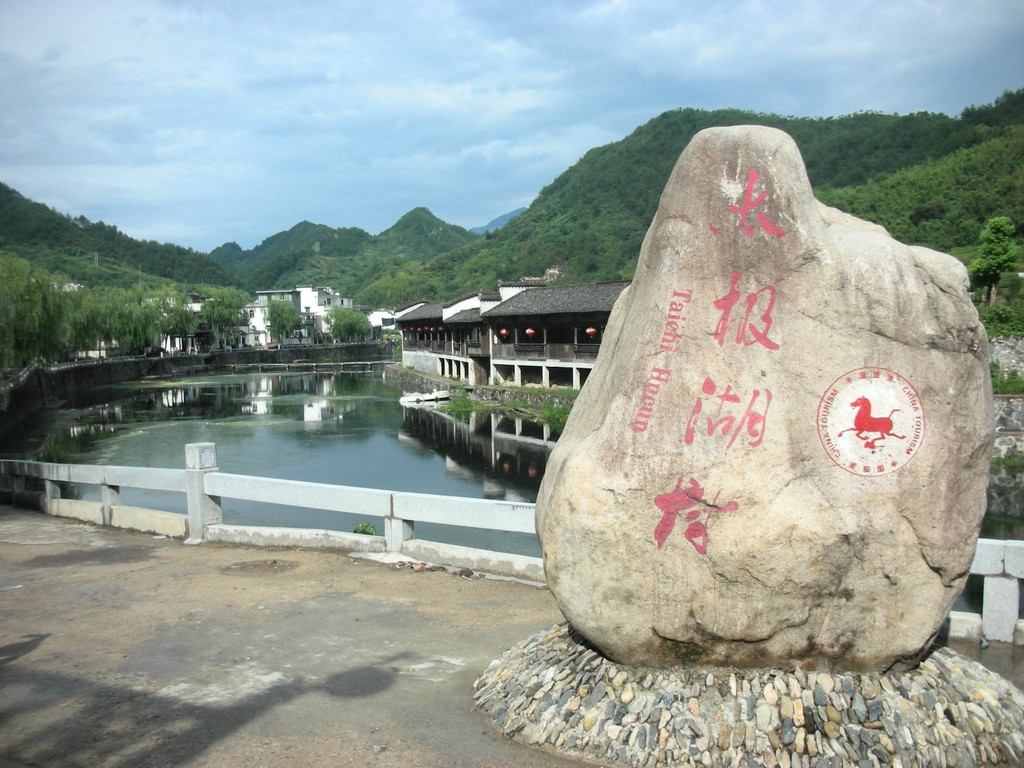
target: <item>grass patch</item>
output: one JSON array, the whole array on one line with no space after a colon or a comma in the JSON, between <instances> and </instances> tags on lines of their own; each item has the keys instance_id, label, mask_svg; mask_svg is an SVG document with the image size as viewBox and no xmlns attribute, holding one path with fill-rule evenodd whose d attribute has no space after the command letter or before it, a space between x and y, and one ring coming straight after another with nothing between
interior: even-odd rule
<instances>
[{"instance_id":1,"label":"grass patch","mask_svg":"<svg viewBox=\"0 0 1024 768\"><path fill-rule=\"evenodd\" d=\"M1008 372L1003 372L996 362L991 364L993 394L1010 395L1024 394L1024 378L1021 377L1015 369Z\"/></svg>"},{"instance_id":2,"label":"grass patch","mask_svg":"<svg viewBox=\"0 0 1024 768\"><path fill-rule=\"evenodd\" d=\"M997 469L1019 470L1024 469L1024 456L1018 455L1005 457L999 456L993 458L991 462L991 467Z\"/></svg>"},{"instance_id":3,"label":"grass patch","mask_svg":"<svg viewBox=\"0 0 1024 768\"><path fill-rule=\"evenodd\" d=\"M571 410L571 405L555 405L549 402L544 402L539 413L540 420L548 425L557 432L562 433Z\"/></svg>"},{"instance_id":4,"label":"grass patch","mask_svg":"<svg viewBox=\"0 0 1024 768\"><path fill-rule=\"evenodd\" d=\"M471 400L467 392L463 391L456 395L446 404L439 406L438 410L459 420L466 421L472 413L482 411L510 414L546 424L559 433L563 430L571 409L571 404L557 405L545 401L538 409L523 401L513 401L501 404Z\"/></svg>"},{"instance_id":5,"label":"grass patch","mask_svg":"<svg viewBox=\"0 0 1024 768\"><path fill-rule=\"evenodd\" d=\"M445 404L438 406L438 410L458 420L463 421L467 420L473 412L487 409L483 404L473 402L465 391L460 391Z\"/></svg>"},{"instance_id":6,"label":"grass patch","mask_svg":"<svg viewBox=\"0 0 1024 768\"><path fill-rule=\"evenodd\" d=\"M997 362L990 362L990 369L993 393L1005 395L1024 394L1024 380L1016 370L1011 370L1005 373Z\"/></svg>"}]
</instances>

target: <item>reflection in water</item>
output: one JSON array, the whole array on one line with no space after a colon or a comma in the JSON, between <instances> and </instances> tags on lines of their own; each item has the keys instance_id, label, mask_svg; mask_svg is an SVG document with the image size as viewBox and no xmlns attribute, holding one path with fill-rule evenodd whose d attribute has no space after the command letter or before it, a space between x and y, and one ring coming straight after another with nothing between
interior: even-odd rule
<instances>
[{"instance_id":1,"label":"reflection in water","mask_svg":"<svg viewBox=\"0 0 1024 768\"><path fill-rule=\"evenodd\" d=\"M185 443L216 442L220 470L234 473L435 494L534 502L557 435L544 425L509 416L478 412L462 423L427 406L401 407L398 392L373 374L290 372L207 376L178 381L148 381L83 392L63 409L44 412L27 428L0 445L0 456L44 461L182 468ZM994 470L981 536L1000 539L1024 539L1024 474L1020 470ZM226 522L350 530L365 518L225 500ZM442 540L539 555L535 540L510 546L502 539L513 534L486 534L455 530L445 532ZM128 491L121 498L126 504L184 511L181 496ZM965 594L969 606L977 589L972 582ZM96 489L82 488L84 498L99 497ZM429 526L417 527L417 535L430 539Z\"/></svg>"},{"instance_id":2,"label":"reflection in water","mask_svg":"<svg viewBox=\"0 0 1024 768\"><path fill-rule=\"evenodd\" d=\"M475 415L467 425L425 408L404 408L397 402L401 393L371 374L288 373L276 374L236 374L177 381L140 382L90 395L89 401L46 413L22 441L0 447L0 455L56 462L182 468L185 443L210 441L217 445L219 469L233 473L434 494L533 502L554 438L544 428L488 415ZM350 530L369 518L224 499L224 518L227 523ZM537 556L540 552L534 536L420 525L416 535L443 541ZM184 512L184 496L123 488L121 503ZM63 488L64 496L98 500L97 487Z\"/></svg>"},{"instance_id":3,"label":"reflection in water","mask_svg":"<svg viewBox=\"0 0 1024 768\"><path fill-rule=\"evenodd\" d=\"M514 501L534 502L555 438L547 429L522 419L481 412L472 413L468 422L461 422L428 406L409 406L403 408L403 433L445 456L449 475L474 476L482 474L484 497ZM531 437L530 433L549 436Z\"/></svg>"}]
</instances>

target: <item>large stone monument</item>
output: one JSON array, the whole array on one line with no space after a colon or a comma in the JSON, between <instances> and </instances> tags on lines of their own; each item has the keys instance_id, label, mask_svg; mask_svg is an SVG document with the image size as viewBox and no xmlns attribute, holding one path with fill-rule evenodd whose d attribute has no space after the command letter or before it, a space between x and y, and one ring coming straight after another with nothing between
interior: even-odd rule
<instances>
[{"instance_id":1,"label":"large stone monument","mask_svg":"<svg viewBox=\"0 0 1024 768\"><path fill-rule=\"evenodd\" d=\"M822 206L813 197L797 148L788 136L770 128L742 127L701 131L679 158L644 243L634 280L613 309L598 360L548 464L536 508L548 584L568 622L533 636L492 663L476 682L475 701L502 732L536 745L606 765L773 766L1024 765L1024 695L1010 683L950 649L929 647L967 577L984 508L993 426L986 337L969 298L964 267L950 256L894 242L883 229Z\"/></svg>"},{"instance_id":2,"label":"large stone monument","mask_svg":"<svg viewBox=\"0 0 1024 768\"><path fill-rule=\"evenodd\" d=\"M881 670L914 664L935 635L966 580L985 503L993 423L986 336L969 297L965 268L951 256L895 242L883 229L817 203L795 144L786 134L762 126L706 130L696 135L675 166L641 250L633 283L621 296L609 320L598 362L550 459L536 507L547 581L570 625L609 658L635 665L801 666L806 669Z\"/></svg>"}]
</instances>

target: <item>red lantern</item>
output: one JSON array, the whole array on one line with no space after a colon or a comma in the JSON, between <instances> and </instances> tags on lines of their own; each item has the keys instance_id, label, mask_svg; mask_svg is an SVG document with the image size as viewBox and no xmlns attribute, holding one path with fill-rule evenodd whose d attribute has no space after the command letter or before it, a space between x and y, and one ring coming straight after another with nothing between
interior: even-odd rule
<instances>
[{"instance_id":1,"label":"red lantern","mask_svg":"<svg viewBox=\"0 0 1024 768\"><path fill-rule=\"evenodd\" d=\"M596 336L597 332L596 328L592 326L585 328L585 332L587 336L592 337Z\"/></svg>"},{"instance_id":2,"label":"red lantern","mask_svg":"<svg viewBox=\"0 0 1024 768\"><path fill-rule=\"evenodd\" d=\"M510 332L507 328L502 328L498 331L498 335L503 339L507 338L508 337Z\"/></svg>"},{"instance_id":3,"label":"red lantern","mask_svg":"<svg viewBox=\"0 0 1024 768\"><path fill-rule=\"evenodd\" d=\"M525 331L526 336L530 338L531 338L536 334L535 330L531 328L527 328Z\"/></svg>"}]
</instances>

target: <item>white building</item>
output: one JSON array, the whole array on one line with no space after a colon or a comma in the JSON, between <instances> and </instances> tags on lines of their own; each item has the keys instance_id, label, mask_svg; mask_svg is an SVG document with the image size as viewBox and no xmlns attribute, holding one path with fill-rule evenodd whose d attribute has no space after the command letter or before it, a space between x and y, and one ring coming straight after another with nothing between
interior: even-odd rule
<instances>
[{"instance_id":1,"label":"white building","mask_svg":"<svg viewBox=\"0 0 1024 768\"><path fill-rule=\"evenodd\" d=\"M380 335L380 330L387 330L395 328L396 322L396 317L394 312L386 309L377 309L368 313L367 317L370 323L371 328L375 329L376 335Z\"/></svg>"},{"instance_id":2,"label":"white building","mask_svg":"<svg viewBox=\"0 0 1024 768\"><path fill-rule=\"evenodd\" d=\"M280 342L280 339L272 339L267 322L267 308L270 301L289 301L304 318L304 326L297 334L308 343L312 343L316 335L324 333L324 318L328 311L335 307L353 308L353 302L351 298L342 297L336 290L328 287L315 287L311 285L299 285L292 289L256 291L256 300L246 305L244 309L249 318L249 331L245 342L252 346L264 346L272 342Z\"/></svg>"}]
</instances>

